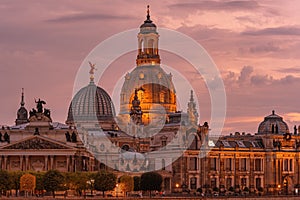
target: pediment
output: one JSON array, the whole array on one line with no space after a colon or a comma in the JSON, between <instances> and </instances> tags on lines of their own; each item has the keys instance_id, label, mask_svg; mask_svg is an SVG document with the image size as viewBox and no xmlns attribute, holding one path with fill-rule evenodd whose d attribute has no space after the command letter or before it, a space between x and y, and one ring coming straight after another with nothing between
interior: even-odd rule
<instances>
[{"instance_id":1,"label":"pediment","mask_svg":"<svg viewBox=\"0 0 300 200\"><path fill-rule=\"evenodd\" d=\"M54 140L40 136L37 136L39 135L28 138L26 138L22 140L2 147L1 149L13 149L32 150L53 149L73 149L73 147L59 143Z\"/></svg>"}]
</instances>

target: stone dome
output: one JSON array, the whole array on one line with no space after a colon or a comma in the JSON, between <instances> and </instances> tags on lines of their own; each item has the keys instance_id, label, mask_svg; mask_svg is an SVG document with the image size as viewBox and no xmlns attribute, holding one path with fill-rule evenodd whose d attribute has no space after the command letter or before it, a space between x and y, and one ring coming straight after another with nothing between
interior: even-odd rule
<instances>
[{"instance_id":1,"label":"stone dome","mask_svg":"<svg viewBox=\"0 0 300 200\"><path fill-rule=\"evenodd\" d=\"M282 134L289 133L289 129L286 123L287 122L284 122L282 117L274 113L276 112L273 110L271 115L269 115L265 117L263 122L261 122L258 128L258 134Z\"/></svg>"},{"instance_id":2,"label":"stone dome","mask_svg":"<svg viewBox=\"0 0 300 200\"><path fill-rule=\"evenodd\" d=\"M135 89L139 89L138 96L141 104L140 105L144 114L143 113L143 118L147 116L146 112L147 113L156 111L155 105L159 105L164 107L167 113L171 113L176 112L176 99L175 90L174 86L172 82L172 75L167 73L158 65L143 65L135 68L131 73L127 73L124 83L122 87L120 99L120 114L127 115L129 114L129 111L132 105L132 101L134 97ZM157 111L161 110L160 106Z\"/></svg>"},{"instance_id":3,"label":"stone dome","mask_svg":"<svg viewBox=\"0 0 300 200\"><path fill-rule=\"evenodd\" d=\"M95 121L102 122L112 122L115 115L115 111L113 103L110 97L106 91L100 87L96 86L92 80L87 86L79 90L73 98L69 108L67 120L67 124L78 122L87 122L91 121L91 122Z\"/></svg>"}]
</instances>

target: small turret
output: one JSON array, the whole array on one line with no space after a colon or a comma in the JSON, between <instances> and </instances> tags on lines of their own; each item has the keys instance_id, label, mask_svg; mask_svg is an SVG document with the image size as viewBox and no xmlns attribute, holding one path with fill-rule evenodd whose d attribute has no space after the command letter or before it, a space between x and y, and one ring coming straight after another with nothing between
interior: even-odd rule
<instances>
[{"instance_id":1,"label":"small turret","mask_svg":"<svg viewBox=\"0 0 300 200\"><path fill-rule=\"evenodd\" d=\"M193 125L197 125L198 121L198 113L196 107L196 103L194 101L193 92L191 89L190 100L188 103L188 107L187 111L189 119L189 123Z\"/></svg>"},{"instance_id":2,"label":"small turret","mask_svg":"<svg viewBox=\"0 0 300 200\"><path fill-rule=\"evenodd\" d=\"M21 107L19 108L17 112L17 116L16 121L15 120L16 125L20 125L23 124L28 123L28 112L26 108L24 107L25 103L24 98L24 88L22 88L21 102L20 103Z\"/></svg>"}]
</instances>

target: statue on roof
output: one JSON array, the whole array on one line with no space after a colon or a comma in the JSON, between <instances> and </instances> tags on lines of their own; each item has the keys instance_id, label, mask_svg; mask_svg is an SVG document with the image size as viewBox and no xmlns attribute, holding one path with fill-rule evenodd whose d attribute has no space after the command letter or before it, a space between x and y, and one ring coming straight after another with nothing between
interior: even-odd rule
<instances>
[{"instance_id":1,"label":"statue on roof","mask_svg":"<svg viewBox=\"0 0 300 200\"><path fill-rule=\"evenodd\" d=\"M96 69L95 65L96 66L95 62L94 64L89 61L90 68L91 68L89 72L90 76L90 80L93 81L94 79L94 74Z\"/></svg>"},{"instance_id":2,"label":"statue on roof","mask_svg":"<svg viewBox=\"0 0 300 200\"><path fill-rule=\"evenodd\" d=\"M130 117L131 119L134 123L134 124L138 125L142 124L142 116L143 112L142 112L140 104L140 100L138 98L138 91L140 90L144 91L144 89L143 88L139 88L137 89L136 87L135 92L134 99L132 101L132 105L130 113Z\"/></svg>"},{"instance_id":3,"label":"statue on roof","mask_svg":"<svg viewBox=\"0 0 300 200\"><path fill-rule=\"evenodd\" d=\"M35 100L36 105L37 104L36 108L37 106L37 111L38 113L42 113L43 111L43 104L46 104L46 102L42 100L40 100L40 97L38 101Z\"/></svg>"}]
</instances>

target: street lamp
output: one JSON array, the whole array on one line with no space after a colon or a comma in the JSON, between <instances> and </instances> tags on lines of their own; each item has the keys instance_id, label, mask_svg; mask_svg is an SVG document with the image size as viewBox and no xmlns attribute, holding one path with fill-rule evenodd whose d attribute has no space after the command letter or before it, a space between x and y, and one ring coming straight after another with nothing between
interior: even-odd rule
<instances>
[{"instance_id":1,"label":"street lamp","mask_svg":"<svg viewBox=\"0 0 300 200\"><path fill-rule=\"evenodd\" d=\"M96 180L92 179L90 180L88 180L87 183L88 184L90 185L91 195L93 195L93 193L94 181Z\"/></svg>"},{"instance_id":2,"label":"street lamp","mask_svg":"<svg viewBox=\"0 0 300 200\"><path fill-rule=\"evenodd\" d=\"M95 180L93 179L89 180L91 181L91 195L93 195L93 189Z\"/></svg>"},{"instance_id":3,"label":"street lamp","mask_svg":"<svg viewBox=\"0 0 300 200\"><path fill-rule=\"evenodd\" d=\"M277 187L278 187L278 196L280 193L281 187L280 183Z\"/></svg>"},{"instance_id":4,"label":"street lamp","mask_svg":"<svg viewBox=\"0 0 300 200\"><path fill-rule=\"evenodd\" d=\"M118 197L118 186L120 185L116 184L116 197Z\"/></svg>"}]
</instances>

